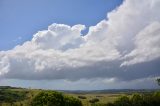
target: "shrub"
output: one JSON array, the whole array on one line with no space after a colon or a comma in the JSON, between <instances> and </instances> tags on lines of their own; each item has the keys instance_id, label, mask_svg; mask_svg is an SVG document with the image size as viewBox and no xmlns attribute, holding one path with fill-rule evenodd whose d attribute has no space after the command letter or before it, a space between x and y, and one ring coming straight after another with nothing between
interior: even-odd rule
<instances>
[{"instance_id":1,"label":"shrub","mask_svg":"<svg viewBox=\"0 0 160 106\"><path fill-rule=\"evenodd\" d=\"M105 106L160 106L160 92L157 92L153 94L147 94L143 95L139 94L133 94L131 98L129 98L126 96L124 96L118 99L114 102L113 103L109 103Z\"/></svg>"},{"instance_id":2,"label":"shrub","mask_svg":"<svg viewBox=\"0 0 160 106\"><path fill-rule=\"evenodd\" d=\"M114 103L109 103L105 106L115 106Z\"/></svg>"},{"instance_id":3,"label":"shrub","mask_svg":"<svg viewBox=\"0 0 160 106\"><path fill-rule=\"evenodd\" d=\"M13 91L6 89L7 90L2 89L4 90L0 90L0 103L3 102L1 103L6 102L15 102L23 100L26 98L26 94L28 93L21 91Z\"/></svg>"},{"instance_id":4,"label":"shrub","mask_svg":"<svg viewBox=\"0 0 160 106\"><path fill-rule=\"evenodd\" d=\"M106 104L104 103L93 103L95 104L91 104L91 106L106 106Z\"/></svg>"},{"instance_id":5,"label":"shrub","mask_svg":"<svg viewBox=\"0 0 160 106\"><path fill-rule=\"evenodd\" d=\"M82 106L82 105L81 101L73 97L71 97L65 96L64 99L64 106Z\"/></svg>"},{"instance_id":6,"label":"shrub","mask_svg":"<svg viewBox=\"0 0 160 106\"><path fill-rule=\"evenodd\" d=\"M78 98L82 99L86 99L86 97L84 96L78 96Z\"/></svg>"},{"instance_id":7,"label":"shrub","mask_svg":"<svg viewBox=\"0 0 160 106\"><path fill-rule=\"evenodd\" d=\"M131 100L132 106L144 106L144 103L143 96L139 94L134 94L131 98Z\"/></svg>"},{"instance_id":8,"label":"shrub","mask_svg":"<svg viewBox=\"0 0 160 106\"><path fill-rule=\"evenodd\" d=\"M62 105L63 101L63 95L61 93L50 91L44 91L42 92L38 93L40 94L36 94L38 95L34 97L31 103L32 106L54 106L52 105L57 106L62 106L63 104Z\"/></svg>"},{"instance_id":9,"label":"shrub","mask_svg":"<svg viewBox=\"0 0 160 106\"><path fill-rule=\"evenodd\" d=\"M121 97L117 100L114 102L115 106L131 106L131 104L129 98L127 96L123 96Z\"/></svg>"},{"instance_id":10,"label":"shrub","mask_svg":"<svg viewBox=\"0 0 160 106\"><path fill-rule=\"evenodd\" d=\"M99 101L99 99L98 98L94 98L88 101L91 103L95 103Z\"/></svg>"},{"instance_id":11,"label":"shrub","mask_svg":"<svg viewBox=\"0 0 160 106\"><path fill-rule=\"evenodd\" d=\"M82 106L81 101L75 98L71 97L69 97L62 95L63 94L58 92L52 91L43 91L41 92L34 97L31 103L31 106Z\"/></svg>"}]
</instances>

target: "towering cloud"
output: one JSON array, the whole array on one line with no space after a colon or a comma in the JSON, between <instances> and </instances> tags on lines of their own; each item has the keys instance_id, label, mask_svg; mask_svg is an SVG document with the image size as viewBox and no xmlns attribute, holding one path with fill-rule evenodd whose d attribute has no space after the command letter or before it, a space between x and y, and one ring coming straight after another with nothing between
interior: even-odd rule
<instances>
[{"instance_id":1,"label":"towering cloud","mask_svg":"<svg viewBox=\"0 0 160 106\"><path fill-rule=\"evenodd\" d=\"M144 79L150 77L156 76L160 76L159 68L160 68L160 4L160 0L125 0L122 5L111 12L107 15L108 19L101 20L96 26L89 27L89 31L86 35L82 36L81 31L85 29L85 25L76 25L72 26L61 24L53 24L48 27L48 30L40 31L34 35L32 39L26 42L22 45L18 45L11 50L5 51L0 51L0 77L3 78L28 79L62 79L77 80L83 78L106 78L126 80Z\"/></svg>"},{"instance_id":2,"label":"towering cloud","mask_svg":"<svg viewBox=\"0 0 160 106\"><path fill-rule=\"evenodd\" d=\"M135 49L133 49L130 53L125 56L125 58L128 60L124 62L123 63L122 65L127 65L134 64L142 62L151 61L151 60L158 59L160 56L160 23L156 21L152 23L147 26L135 36L134 45L135 43Z\"/></svg>"}]
</instances>

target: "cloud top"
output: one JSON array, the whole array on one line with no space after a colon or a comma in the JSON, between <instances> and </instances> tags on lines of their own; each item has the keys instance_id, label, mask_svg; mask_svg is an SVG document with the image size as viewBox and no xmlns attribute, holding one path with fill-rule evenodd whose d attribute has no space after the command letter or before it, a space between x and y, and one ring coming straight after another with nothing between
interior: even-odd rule
<instances>
[{"instance_id":1,"label":"cloud top","mask_svg":"<svg viewBox=\"0 0 160 106\"><path fill-rule=\"evenodd\" d=\"M28 79L67 79L72 80L84 78L114 78L124 80L133 80L139 78L144 78L152 76L159 76L160 60L160 18L159 12L160 8L160 0L125 0L122 5L108 14L107 15L108 19L101 20L97 25L89 27L89 32L85 36L81 36L81 31L85 29L85 26L80 24L72 26L61 24L57 24L55 23L49 26L47 30L40 31L32 36L34 37L29 41L24 42L22 45L18 45L11 50L5 51L0 51L0 77L3 78Z\"/></svg>"}]
</instances>

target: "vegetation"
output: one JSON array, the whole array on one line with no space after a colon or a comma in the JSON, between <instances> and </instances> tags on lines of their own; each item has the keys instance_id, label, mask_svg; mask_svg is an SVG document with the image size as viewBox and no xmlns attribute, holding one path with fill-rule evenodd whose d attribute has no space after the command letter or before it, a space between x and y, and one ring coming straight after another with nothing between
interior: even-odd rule
<instances>
[{"instance_id":1,"label":"vegetation","mask_svg":"<svg viewBox=\"0 0 160 106\"><path fill-rule=\"evenodd\" d=\"M0 106L159 106L160 104L160 92L156 91L147 91L143 90L137 91L132 92L130 89L127 93L125 89L123 93L123 89L121 92L102 92L96 91L96 94L93 90L93 92L86 92L76 93L68 92L70 93L64 92L62 93L51 90L45 90L35 89L37 90L31 89L14 88L8 87L0 87Z\"/></svg>"},{"instance_id":2,"label":"vegetation","mask_svg":"<svg viewBox=\"0 0 160 106\"><path fill-rule=\"evenodd\" d=\"M64 97L64 105L62 106L82 106L82 104L80 100L73 97L65 96Z\"/></svg>"},{"instance_id":3,"label":"vegetation","mask_svg":"<svg viewBox=\"0 0 160 106\"><path fill-rule=\"evenodd\" d=\"M82 106L82 105L81 101L75 98L62 95L63 94L58 92L52 91L43 91L41 92L33 98L32 103L31 101L31 106Z\"/></svg>"},{"instance_id":4,"label":"vegetation","mask_svg":"<svg viewBox=\"0 0 160 106\"><path fill-rule=\"evenodd\" d=\"M99 101L99 99L98 98L94 98L88 101L91 103L95 103Z\"/></svg>"},{"instance_id":5,"label":"vegetation","mask_svg":"<svg viewBox=\"0 0 160 106\"><path fill-rule=\"evenodd\" d=\"M83 99L88 99L84 96L78 96L78 98Z\"/></svg>"},{"instance_id":6,"label":"vegetation","mask_svg":"<svg viewBox=\"0 0 160 106\"><path fill-rule=\"evenodd\" d=\"M160 87L160 78L159 79L158 77L157 82Z\"/></svg>"},{"instance_id":7,"label":"vegetation","mask_svg":"<svg viewBox=\"0 0 160 106\"><path fill-rule=\"evenodd\" d=\"M22 100L26 99L26 96L27 92L21 91L15 91L17 90L13 91L15 90L11 91L8 89L4 89L6 88L2 89L1 87L0 92L0 104L4 102L7 102L12 106L14 102L22 101Z\"/></svg>"},{"instance_id":8,"label":"vegetation","mask_svg":"<svg viewBox=\"0 0 160 106\"><path fill-rule=\"evenodd\" d=\"M126 96L121 97L112 103L108 103L107 106L159 106L160 104L160 92L155 92L157 93L147 95L139 94L133 94L130 98Z\"/></svg>"},{"instance_id":9,"label":"vegetation","mask_svg":"<svg viewBox=\"0 0 160 106\"><path fill-rule=\"evenodd\" d=\"M43 92L45 91L41 92L33 98L32 103L31 101L31 106L51 106L52 104L56 106L62 106L63 101L63 97L61 93L48 91Z\"/></svg>"}]
</instances>

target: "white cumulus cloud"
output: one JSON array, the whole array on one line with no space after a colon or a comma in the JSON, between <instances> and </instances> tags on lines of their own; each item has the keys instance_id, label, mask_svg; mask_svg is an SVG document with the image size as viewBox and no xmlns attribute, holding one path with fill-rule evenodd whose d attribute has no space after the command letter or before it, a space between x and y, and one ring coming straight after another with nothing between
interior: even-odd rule
<instances>
[{"instance_id":1,"label":"white cumulus cloud","mask_svg":"<svg viewBox=\"0 0 160 106\"><path fill-rule=\"evenodd\" d=\"M151 76L160 76L159 70L160 67L157 65L153 72L152 67L151 61L155 64L159 64L160 50L160 11L160 0L125 0L122 5L106 15L108 18L101 21L96 25L89 27L89 32L85 36L81 36L81 31L85 29L85 26L80 24L72 26L61 24L57 24L55 23L49 26L47 30L40 31L32 36L34 37L29 41L24 42L22 45L18 45L14 48L10 50L6 51L0 51L0 77L4 78L27 79L67 79L96 78L101 78L131 80L139 78L143 78ZM143 70L140 69L148 67L145 71L146 73L145 75ZM126 65L128 66L126 69Z\"/></svg>"},{"instance_id":2,"label":"white cumulus cloud","mask_svg":"<svg viewBox=\"0 0 160 106\"><path fill-rule=\"evenodd\" d=\"M158 22L154 22L152 23L145 28L139 33L135 36L135 49L133 49L130 53L125 56L125 58L128 60L124 62L123 63L122 65L127 65L143 62L150 61L156 59L158 59L160 56L160 23Z\"/></svg>"}]
</instances>

